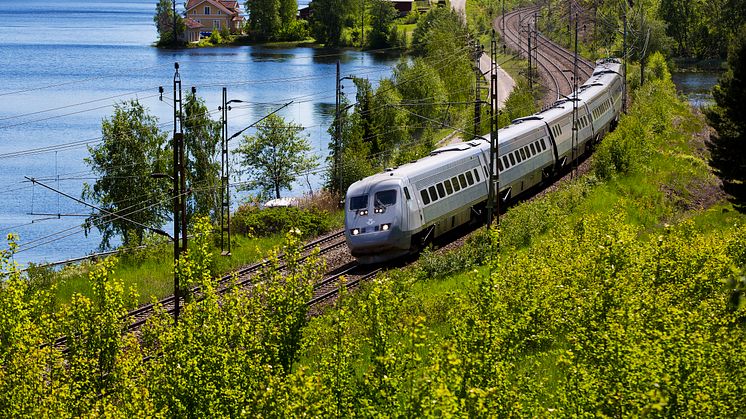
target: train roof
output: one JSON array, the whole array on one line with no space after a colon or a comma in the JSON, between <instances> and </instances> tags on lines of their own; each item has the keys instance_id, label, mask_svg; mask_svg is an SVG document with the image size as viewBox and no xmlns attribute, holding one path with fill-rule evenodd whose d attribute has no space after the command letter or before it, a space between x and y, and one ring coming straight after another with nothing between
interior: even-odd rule
<instances>
[{"instance_id":1,"label":"train roof","mask_svg":"<svg viewBox=\"0 0 746 419\"><path fill-rule=\"evenodd\" d=\"M472 140L468 141L450 144L431 151L429 155L408 163L392 168L388 168L383 172L372 175L352 184L349 189L351 191L367 190L373 185L390 180L395 181L405 178L412 178L431 171L469 156L475 156L482 152L481 146L485 145L485 140Z\"/></svg>"}]
</instances>

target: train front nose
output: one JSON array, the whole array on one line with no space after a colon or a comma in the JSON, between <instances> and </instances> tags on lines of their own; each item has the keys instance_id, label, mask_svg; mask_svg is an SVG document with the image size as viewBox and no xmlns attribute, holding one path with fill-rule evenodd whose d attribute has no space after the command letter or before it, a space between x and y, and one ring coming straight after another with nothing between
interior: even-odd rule
<instances>
[{"instance_id":1,"label":"train front nose","mask_svg":"<svg viewBox=\"0 0 746 419\"><path fill-rule=\"evenodd\" d=\"M376 200L371 200L370 205L363 206L363 202L368 200L361 197L356 201L354 196L348 200L350 204L346 210L346 239L352 255L365 264L382 261L399 256L407 252L410 244L403 238L401 226L401 214L395 198L385 199L386 195Z\"/></svg>"}]
</instances>

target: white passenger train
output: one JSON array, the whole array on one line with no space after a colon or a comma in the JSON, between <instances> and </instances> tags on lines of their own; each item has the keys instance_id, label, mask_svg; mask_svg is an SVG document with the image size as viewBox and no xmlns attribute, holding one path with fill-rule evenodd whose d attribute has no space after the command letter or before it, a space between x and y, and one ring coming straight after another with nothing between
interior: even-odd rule
<instances>
[{"instance_id":1,"label":"white passenger train","mask_svg":"<svg viewBox=\"0 0 746 419\"><path fill-rule=\"evenodd\" d=\"M350 253L362 263L377 263L417 251L432 239L441 235L482 215L488 195L490 143L488 135L486 140L482 139L453 144L434 150L429 156L366 178L354 183L348 188L345 205L345 234ZM621 112L622 100L621 63L616 59L606 59L598 62L590 79L577 90L577 152L573 153L572 135L574 94L533 115L515 120L498 132L498 166L500 181L499 200L506 202L546 180L570 163L615 126Z\"/></svg>"}]
</instances>

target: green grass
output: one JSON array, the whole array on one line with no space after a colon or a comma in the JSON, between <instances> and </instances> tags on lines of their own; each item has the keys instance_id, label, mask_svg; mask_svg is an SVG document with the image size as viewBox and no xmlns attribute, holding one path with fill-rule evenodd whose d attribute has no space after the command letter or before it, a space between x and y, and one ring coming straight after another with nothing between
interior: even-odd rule
<instances>
[{"instance_id":1,"label":"green grass","mask_svg":"<svg viewBox=\"0 0 746 419\"><path fill-rule=\"evenodd\" d=\"M139 304L162 298L173 293L174 280L173 275L173 253L171 245L161 245L155 248L140 252L136 255L121 255L114 267L114 276L121 279L124 283L125 289L134 289L138 296ZM213 272L221 276L243 266L254 263L262 259L272 249L281 245L283 237L279 236L263 238L249 238L242 236L234 236L231 256L220 256L220 247L213 249ZM79 293L91 298L92 292L88 277L89 269L93 266L89 263L64 268L58 275L56 295L58 303L63 304L69 303L74 294Z\"/></svg>"}]
</instances>

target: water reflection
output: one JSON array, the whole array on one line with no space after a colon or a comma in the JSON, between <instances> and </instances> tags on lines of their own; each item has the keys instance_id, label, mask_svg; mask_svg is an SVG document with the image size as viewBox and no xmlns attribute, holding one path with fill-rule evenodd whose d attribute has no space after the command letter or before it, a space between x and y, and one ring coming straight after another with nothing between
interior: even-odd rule
<instances>
[{"instance_id":1,"label":"water reflection","mask_svg":"<svg viewBox=\"0 0 746 419\"><path fill-rule=\"evenodd\" d=\"M678 72L672 74L672 79L679 93L687 97L690 104L694 107L700 108L713 105L714 103L712 93L712 89L717 83L717 81L721 74L720 72Z\"/></svg>"}]
</instances>

